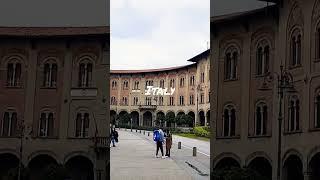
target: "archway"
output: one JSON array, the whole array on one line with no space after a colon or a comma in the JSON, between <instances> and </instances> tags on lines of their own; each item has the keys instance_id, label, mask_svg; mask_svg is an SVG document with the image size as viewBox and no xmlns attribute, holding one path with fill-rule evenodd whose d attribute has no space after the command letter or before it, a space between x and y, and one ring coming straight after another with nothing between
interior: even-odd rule
<instances>
[{"instance_id":1,"label":"archway","mask_svg":"<svg viewBox=\"0 0 320 180\"><path fill-rule=\"evenodd\" d=\"M115 125L116 123L116 118L117 114L116 111L112 110L110 110L110 118L111 124Z\"/></svg>"},{"instance_id":2,"label":"archway","mask_svg":"<svg viewBox=\"0 0 320 180\"><path fill-rule=\"evenodd\" d=\"M44 154L40 154L31 159L31 160L28 165L29 171L29 179L36 180L40 180L52 178L49 176L54 176L50 174L54 173L52 171L52 167L57 167L58 165L57 161L52 157L50 155Z\"/></svg>"},{"instance_id":3,"label":"archway","mask_svg":"<svg viewBox=\"0 0 320 180\"><path fill-rule=\"evenodd\" d=\"M311 158L309 166L310 166L311 174L311 180L319 180L320 178L320 153L315 154L312 158Z\"/></svg>"},{"instance_id":4,"label":"archway","mask_svg":"<svg viewBox=\"0 0 320 180\"><path fill-rule=\"evenodd\" d=\"M177 126L181 126L185 124L184 123L181 119L181 117L182 117L186 114L182 111L181 111L177 113Z\"/></svg>"},{"instance_id":5,"label":"archway","mask_svg":"<svg viewBox=\"0 0 320 180\"><path fill-rule=\"evenodd\" d=\"M204 111L200 111L199 114L199 120L200 126L205 126L205 115Z\"/></svg>"},{"instance_id":6,"label":"archway","mask_svg":"<svg viewBox=\"0 0 320 180\"><path fill-rule=\"evenodd\" d=\"M240 163L239 165L238 161L231 157L225 157L222 159L216 164L214 169L218 170L229 169L235 167L240 168Z\"/></svg>"},{"instance_id":7,"label":"archway","mask_svg":"<svg viewBox=\"0 0 320 180\"><path fill-rule=\"evenodd\" d=\"M210 126L210 110L208 110L206 114L207 118L207 124L205 125Z\"/></svg>"},{"instance_id":8,"label":"archway","mask_svg":"<svg viewBox=\"0 0 320 180\"><path fill-rule=\"evenodd\" d=\"M286 180L302 180L304 179L303 172L303 165L301 159L296 155L291 155L284 161L283 172L282 174L283 178L281 179Z\"/></svg>"},{"instance_id":9,"label":"archway","mask_svg":"<svg viewBox=\"0 0 320 180\"><path fill-rule=\"evenodd\" d=\"M192 111L191 110L188 114L192 119L192 127L196 126L195 125L195 113Z\"/></svg>"},{"instance_id":10,"label":"archway","mask_svg":"<svg viewBox=\"0 0 320 180\"><path fill-rule=\"evenodd\" d=\"M12 154L8 153L2 153L4 154L0 154L0 177L6 179L17 179L17 172L19 164L19 158L16 156Z\"/></svg>"},{"instance_id":11,"label":"archway","mask_svg":"<svg viewBox=\"0 0 320 180\"><path fill-rule=\"evenodd\" d=\"M152 113L150 111L146 111L143 115L143 125L147 127L151 127L152 125Z\"/></svg>"},{"instance_id":12,"label":"archway","mask_svg":"<svg viewBox=\"0 0 320 180\"><path fill-rule=\"evenodd\" d=\"M171 127L174 126L175 117L175 113L171 111L169 111L168 113L167 111L166 117L167 123L167 127Z\"/></svg>"},{"instance_id":13,"label":"archway","mask_svg":"<svg viewBox=\"0 0 320 180\"><path fill-rule=\"evenodd\" d=\"M94 167L92 162L86 157L79 155L71 158L66 162L65 167L67 168L68 176L70 180L93 180L94 178Z\"/></svg>"},{"instance_id":14,"label":"archway","mask_svg":"<svg viewBox=\"0 0 320 180\"><path fill-rule=\"evenodd\" d=\"M160 112L157 112L156 116L156 120L155 123L156 121L156 126L158 126L163 127L165 123L165 115L162 111L158 111Z\"/></svg>"},{"instance_id":15,"label":"archway","mask_svg":"<svg viewBox=\"0 0 320 180\"><path fill-rule=\"evenodd\" d=\"M139 113L137 111L133 111L132 110L131 115L133 126L139 126Z\"/></svg>"},{"instance_id":16,"label":"archway","mask_svg":"<svg viewBox=\"0 0 320 180\"><path fill-rule=\"evenodd\" d=\"M121 111L119 114L119 123L122 125L128 125L129 122L130 124L130 116L128 112L126 111Z\"/></svg>"},{"instance_id":17,"label":"archway","mask_svg":"<svg viewBox=\"0 0 320 180\"><path fill-rule=\"evenodd\" d=\"M270 163L266 158L262 157L256 157L249 163L248 168L251 169L256 172L261 176L266 178L266 180L272 180L272 167Z\"/></svg>"}]
</instances>

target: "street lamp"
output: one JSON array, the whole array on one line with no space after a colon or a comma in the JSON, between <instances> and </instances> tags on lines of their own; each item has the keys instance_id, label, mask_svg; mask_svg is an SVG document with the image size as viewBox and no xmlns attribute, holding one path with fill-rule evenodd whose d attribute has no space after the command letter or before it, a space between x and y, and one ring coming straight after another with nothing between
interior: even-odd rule
<instances>
[{"instance_id":1,"label":"street lamp","mask_svg":"<svg viewBox=\"0 0 320 180\"><path fill-rule=\"evenodd\" d=\"M280 74L274 72L274 74L268 74L265 77L261 88L258 89L261 91L266 91L271 90L273 89L268 87L267 82L272 82L274 78L275 75L277 79L277 89L279 106L278 117L278 138L277 157L277 180L280 180L281 168L281 148L282 142L281 144L282 138L282 123L283 119L282 110L282 103L285 90L288 93L294 93L298 92L294 89L293 75L288 72L284 70L282 64L280 67Z\"/></svg>"}]
</instances>

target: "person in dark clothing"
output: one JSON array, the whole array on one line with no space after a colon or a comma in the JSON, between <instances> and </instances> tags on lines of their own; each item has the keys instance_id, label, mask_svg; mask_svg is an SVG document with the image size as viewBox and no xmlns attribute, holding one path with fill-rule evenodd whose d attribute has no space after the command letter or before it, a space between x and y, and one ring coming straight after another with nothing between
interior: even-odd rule
<instances>
[{"instance_id":1,"label":"person in dark clothing","mask_svg":"<svg viewBox=\"0 0 320 180\"><path fill-rule=\"evenodd\" d=\"M166 134L166 157L170 157L170 151L172 144L172 136L169 130L168 130Z\"/></svg>"},{"instance_id":2,"label":"person in dark clothing","mask_svg":"<svg viewBox=\"0 0 320 180\"><path fill-rule=\"evenodd\" d=\"M115 147L115 143L118 142L118 133L115 129L111 129L111 142L112 140L113 147Z\"/></svg>"}]
</instances>

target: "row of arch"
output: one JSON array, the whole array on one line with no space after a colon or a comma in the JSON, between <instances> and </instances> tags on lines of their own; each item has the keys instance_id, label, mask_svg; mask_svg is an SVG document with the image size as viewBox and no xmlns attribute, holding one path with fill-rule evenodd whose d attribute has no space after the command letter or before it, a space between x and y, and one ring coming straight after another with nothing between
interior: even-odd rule
<instances>
[{"instance_id":1,"label":"row of arch","mask_svg":"<svg viewBox=\"0 0 320 180\"><path fill-rule=\"evenodd\" d=\"M27 163L23 164L22 162L22 176L26 179L34 180L38 180L42 179L46 177L51 173L56 173L56 168L62 165L66 171L65 176L71 180L90 180L94 179L94 164L92 158L88 157L83 153L74 153L66 158L64 162L60 162L54 154L49 152L42 152L35 155L31 156ZM11 179L9 178L16 179L17 177L17 171L19 164L19 157L14 153L5 151L5 152L0 153L0 177L6 178Z\"/></svg>"},{"instance_id":2,"label":"row of arch","mask_svg":"<svg viewBox=\"0 0 320 180\"><path fill-rule=\"evenodd\" d=\"M307 167L304 167L304 160L302 155L298 151L294 150L288 150L285 154L282 160L281 173L281 180L304 180L306 175L311 180L316 180L320 179L320 151L311 153L310 157L308 158ZM272 180L272 178L276 172L273 172L274 167L273 169L272 165L277 163L272 162L272 160L266 153L262 152L255 152L247 157L243 167L253 170L262 176L269 180ZM232 153L224 153L214 158L214 170L218 170L236 168L241 168L242 166L241 158L236 155Z\"/></svg>"},{"instance_id":3,"label":"row of arch","mask_svg":"<svg viewBox=\"0 0 320 180\"><path fill-rule=\"evenodd\" d=\"M193 111L189 111L186 113L183 111L174 112L172 111L167 111L166 113L162 111L158 111L155 113L151 111L133 111L129 112L125 110L123 110L118 113L114 110L111 110L110 113L111 124L116 124L117 118L122 116L129 115L132 120L133 125L138 126L147 126L149 127L157 125L154 122L157 118L161 116L165 117L166 116L170 116L174 117L184 115L188 115L192 117L193 123L189 126L194 127L195 125L195 114ZM210 119L210 109L206 112L202 110L200 110L198 114L199 124L199 125L204 126L209 125ZM173 125L165 123L164 126L169 127ZM142 115L141 117L139 116Z\"/></svg>"}]
</instances>

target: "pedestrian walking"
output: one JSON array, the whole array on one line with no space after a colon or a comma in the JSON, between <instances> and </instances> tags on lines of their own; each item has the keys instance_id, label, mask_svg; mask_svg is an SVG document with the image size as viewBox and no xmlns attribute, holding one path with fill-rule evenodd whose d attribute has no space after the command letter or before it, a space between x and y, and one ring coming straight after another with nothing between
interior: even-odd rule
<instances>
[{"instance_id":1,"label":"pedestrian walking","mask_svg":"<svg viewBox=\"0 0 320 180\"><path fill-rule=\"evenodd\" d=\"M114 129L116 128L112 129L111 130L111 139L112 145L114 148L115 146L116 148L115 143L118 142L118 132Z\"/></svg>"},{"instance_id":2,"label":"pedestrian walking","mask_svg":"<svg viewBox=\"0 0 320 180\"><path fill-rule=\"evenodd\" d=\"M156 156L154 157L159 158L158 154L159 150L160 149L162 156L162 158L165 158L163 150L164 137L164 133L163 133L162 129L157 129L159 130L155 130L154 133L154 138L153 136L155 143L156 141Z\"/></svg>"},{"instance_id":3,"label":"pedestrian walking","mask_svg":"<svg viewBox=\"0 0 320 180\"><path fill-rule=\"evenodd\" d=\"M166 155L164 156L169 157L170 157L170 151L172 144L172 136L170 131L168 129L166 135L166 141L165 139L166 145Z\"/></svg>"}]
</instances>

